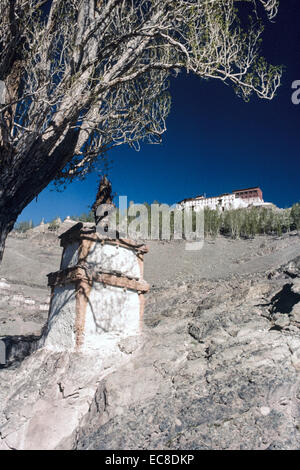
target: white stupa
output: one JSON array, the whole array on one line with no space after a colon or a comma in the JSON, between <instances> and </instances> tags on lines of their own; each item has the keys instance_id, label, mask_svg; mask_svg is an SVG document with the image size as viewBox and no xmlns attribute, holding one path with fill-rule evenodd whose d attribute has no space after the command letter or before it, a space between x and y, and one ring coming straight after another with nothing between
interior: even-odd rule
<instances>
[{"instance_id":1,"label":"white stupa","mask_svg":"<svg viewBox=\"0 0 300 470\"><path fill-rule=\"evenodd\" d=\"M141 328L144 306L144 294L149 290L149 286L143 279L143 268L144 254L148 252L147 247L134 241L126 239L103 237L98 234L95 227L78 223L60 236L61 246L64 248L59 272L48 274L48 283L51 288L51 298L48 322L42 342L42 346L54 350L61 351L65 350L90 352L107 348L107 346L125 337L139 335Z\"/></svg>"}]
</instances>

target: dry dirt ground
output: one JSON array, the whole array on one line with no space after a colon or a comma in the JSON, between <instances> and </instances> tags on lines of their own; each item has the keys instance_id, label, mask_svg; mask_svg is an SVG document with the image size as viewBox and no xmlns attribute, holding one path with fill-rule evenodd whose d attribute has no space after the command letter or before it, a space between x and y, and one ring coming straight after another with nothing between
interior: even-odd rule
<instances>
[{"instance_id":1,"label":"dry dirt ground","mask_svg":"<svg viewBox=\"0 0 300 470\"><path fill-rule=\"evenodd\" d=\"M148 242L150 250L145 259L145 278L151 286L146 305L143 334L138 343L131 338L119 345L120 355L104 365L101 373L88 379L85 359L68 355L50 356L37 351L21 363L0 371L0 448L131 449L300 449L300 235L295 232L278 237L258 237L252 240L232 240L221 238L206 241L201 251L186 252L184 242ZM4 279L0 285L0 335L38 334L46 320L48 291L46 285L46 274L59 268L61 252L55 234L32 233L26 238L9 237L0 275ZM28 370L35 371L28 377ZM89 380L89 387L83 386Z\"/></svg>"}]
</instances>

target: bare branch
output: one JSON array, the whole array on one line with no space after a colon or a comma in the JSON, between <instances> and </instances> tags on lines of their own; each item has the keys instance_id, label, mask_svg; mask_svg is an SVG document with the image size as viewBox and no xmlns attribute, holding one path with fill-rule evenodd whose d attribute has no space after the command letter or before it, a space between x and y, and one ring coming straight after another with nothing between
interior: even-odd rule
<instances>
[{"instance_id":1,"label":"bare branch","mask_svg":"<svg viewBox=\"0 0 300 470\"><path fill-rule=\"evenodd\" d=\"M261 28L250 22L248 30L241 30L235 5L241 0L134 0L0 0L0 80L4 83L0 107L0 167L6 182L0 189L4 194L9 183L16 193L22 191L15 182L15 174L26 169L26 179L30 182L30 175L39 173L41 181L37 191L55 177L70 180L88 173L110 148L126 143L138 148L140 141L158 143L166 128L165 121L170 109L170 99L168 91L168 80L170 73L186 70L203 78L214 78L233 85L236 92L247 101L253 92L261 98L272 100L280 83L282 69L267 64L260 54ZM247 0L254 9L254 17L263 7L270 20L277 16L278 0Z\"/></svg>"}]
</instances>

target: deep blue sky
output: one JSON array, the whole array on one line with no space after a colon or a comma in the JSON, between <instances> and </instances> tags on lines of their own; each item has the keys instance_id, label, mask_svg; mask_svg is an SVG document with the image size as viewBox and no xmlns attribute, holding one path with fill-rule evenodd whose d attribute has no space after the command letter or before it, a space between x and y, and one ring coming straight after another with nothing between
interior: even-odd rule
<instances>
[{"instance_id":1,"label":"deep blue sky","mask_svg":"<svg viewBox=\"0 0 300 470\"><path fill-rule=\"evenodd\" d=\"M119 195L127 195L129 200L140 202L157 200L169 204L199 194L216 195L236 189L258 185L262 188L265 200L276 203L279 207L287 207L300 200L300 160L299 156L300 136L300 106L293 105L291 99L292 92L291 85L294 80L300 80L300 0L281 0L280 12L275 24L268 25L264 37L263 53L270 63L286 65L282 86L272 102L252 98L248 104L237 98L232 88L217 81L203 81L191 75L182 74L171 81L172 107L162 145L143 145L139 153L123 145L110 153L109 158L114 161L110 174L114 191ZM56 193L51 185L33 202L24 210L19 220L32 220L37 224L43 218L50 220L57 216L63 217L88 211L95 198L98 176L94 173L84 182L72 183L64 192Z\"/></svg>"}]
</instances>

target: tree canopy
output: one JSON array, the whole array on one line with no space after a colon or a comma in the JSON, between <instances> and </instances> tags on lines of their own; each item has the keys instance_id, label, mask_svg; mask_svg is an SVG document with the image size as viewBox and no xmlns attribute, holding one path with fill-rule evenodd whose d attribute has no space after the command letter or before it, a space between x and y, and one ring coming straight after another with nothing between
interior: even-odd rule
<instances>
[{"instance_id":1,"label":"tree canopy","mask_svg":"<svg viewBox=\"0 0 300 470\"><path fill-rule=\"evenodd\" d=\"M29 0L1 0L0 7L1 22L0 27L0 217L1 243L11 229L18 215L52 180L63 181L84 177L110 148L126 143L138 147L141 141L158 143L166 128L166 118L170 110L170 96L168 90L170 75L185 70L204 79L214 78L233 85L237 94L247 100L253 93L264 99L273 99L280 82L282 70L277 66L269 65L260 52L264 20L275 18L278 8L278 0Z\"/></svg>"}]
</instances>

